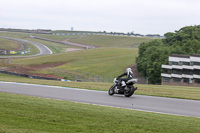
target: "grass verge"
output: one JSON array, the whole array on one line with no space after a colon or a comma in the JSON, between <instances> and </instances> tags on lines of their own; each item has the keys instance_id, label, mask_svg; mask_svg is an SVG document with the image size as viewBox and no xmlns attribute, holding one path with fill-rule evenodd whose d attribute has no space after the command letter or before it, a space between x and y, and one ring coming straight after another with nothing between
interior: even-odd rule
<instances>
[{"instance_id":1,"label":"grass verge","mask_svg":"<svg viewBox=\"0 0 200 133\"><path fill-rule=\"evenodd\" d=\"M0 132L13 132L18 133L33 132L71 132L69 133L81 132L85 133L94 132L111 133L109 132L124 133L128 133L133 132L142 133L146 132L151 133L157 133L155 132L164 133L195 133L200 132L200 119L191 117L177 116L143 112L124 109L119 109L115 108L98 106L94 105L75 103L73 102L45 99L27 96L17 95L12 94L0 93Z\"/></svg>"}]
</instances>

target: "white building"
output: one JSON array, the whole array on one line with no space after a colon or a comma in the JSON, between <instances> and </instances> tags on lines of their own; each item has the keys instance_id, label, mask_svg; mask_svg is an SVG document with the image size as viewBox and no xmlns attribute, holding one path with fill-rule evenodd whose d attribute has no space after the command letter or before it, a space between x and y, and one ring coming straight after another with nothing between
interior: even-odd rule
<instances>
[{"instance_id":1,"label":"white building","mask_svg":"<svg viewBox=\"0 0 200 133\"><path fill-rule=\"evenodd\" d=\"M200 87L200 55L191 55L193 56L185 55L172 55L170 56L169 57L169 65L162 65L162 70L163 68L164 73L161 73L162 80L162 84L165 85L178 85Z\"/></svg>"}]
</instances>

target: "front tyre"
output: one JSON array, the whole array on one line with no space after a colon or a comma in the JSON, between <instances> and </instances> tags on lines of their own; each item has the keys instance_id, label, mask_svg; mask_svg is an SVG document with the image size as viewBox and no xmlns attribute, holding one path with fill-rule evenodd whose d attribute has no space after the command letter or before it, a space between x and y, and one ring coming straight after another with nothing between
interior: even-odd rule
<instances>
[{"instance_id":1,"label":"front tyre","mask_svg":"<svg viewBox=\"0 0 200 133\"><path fill-rule=\"evenodd\" d=\"M135 90L133 86L130 88L128 89L130 90L124 91L124 95L127 97L128 97L132 96Z\"/></svg>"},{"instance_id":2,"label":"front tyre","mask_svg":"<svg viewBox=\"0 0 200 133\"><path fill-rule=\"evenodd\" d=\"M113 85L113 87L112 85L108 91L108 94L111 95L115 94L114 93L114 89L116 85Z\"/></svg>"}]
</instances>

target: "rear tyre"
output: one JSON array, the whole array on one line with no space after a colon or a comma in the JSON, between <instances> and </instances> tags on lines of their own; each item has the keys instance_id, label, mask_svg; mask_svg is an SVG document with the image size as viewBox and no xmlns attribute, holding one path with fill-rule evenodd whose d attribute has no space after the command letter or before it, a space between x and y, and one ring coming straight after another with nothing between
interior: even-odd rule
<instances>
[{"instance_id":1,"label":"rear tyre","mask_svg":"<svg viewBox=\"0 0 200 133\"><path fill-rule=\"evenodd\" d=\"M135 90L135 89L136 88L133 87L129 88L129 90L125 91L124 90L124 94L127 98L128 97L132 96Z\"/></svg>"},{"instance_id":2,"label":"rear tyre","mask_svg":"<svg viewBox=\"0 0 200 133\"><path fill-rule=\"evenodd\" d=\"M114 89L116 85L113 85L113 87L112 85L108 91L108 94L111 95L115 94L114 93Z\"/></svg>"}]
</instances>

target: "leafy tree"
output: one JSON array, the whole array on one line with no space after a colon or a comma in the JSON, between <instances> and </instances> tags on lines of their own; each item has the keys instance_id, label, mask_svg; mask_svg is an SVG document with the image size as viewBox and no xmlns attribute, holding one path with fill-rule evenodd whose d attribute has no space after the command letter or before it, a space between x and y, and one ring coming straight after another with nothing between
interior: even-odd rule
<instances>
[{"instance_id":1,"label":"leafy tree","mask_svg":"<svg viewBox=\"0 0 200 133\"><path fill-rule=\"evenodd\" d=\"M200 49L198 49L197 52L197 54L200 54Z\"/></svg>"},{"instance_id":2,"label":"leafy tree","mask_svg":"<svg viewBox=\"0 0 200 133\"><path fill-rule=\"evenodd\" d=\"M154 84L156 83L160 83L161 81L161 71L162 73L161 65L163 64L167 64L168 62L168 56L172 54L185 54L189 55L196 54L200 54L200 25L190 26L184 27L177 31L174 32L176 33L169 32L164 35L165 39L158 40L160 39L158 39L143 43L139 46L139 55L136 60L137 65L137 69L141 72L142 75L149 78L149 82Z\"/></svg>"}]
</instances>

